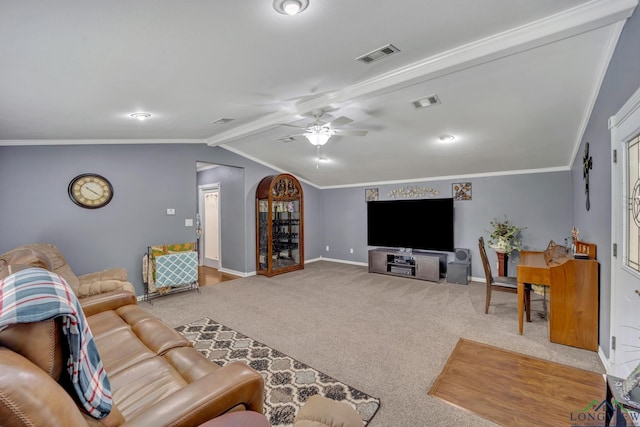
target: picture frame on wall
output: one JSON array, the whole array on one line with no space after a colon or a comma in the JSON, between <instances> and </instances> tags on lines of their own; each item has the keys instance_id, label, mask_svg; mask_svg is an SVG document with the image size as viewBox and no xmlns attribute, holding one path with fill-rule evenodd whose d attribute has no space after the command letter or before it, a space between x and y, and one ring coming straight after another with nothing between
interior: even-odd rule
<instances>
[{"instance_id":1,"label":"picture frame on wall","mask_svg":"<svg viewBox=\"0 0 640 427\"><path fill-rule=\"evenodd\" d=\"M373 201L377 201L379 198L379 192L378 188L368 188L370 189L365 189L365 200L366 202Z\"/></svg>"},{"instance_id":2,"label":"picture frame on wall","mask_svg":"<svg viewBox=\"0 0 640 427\"><path fill-rule=\"evenodd\" d=\"M452 196L455 201L468 201L472 200L472 182L460 182L458 183L452 183Z\"/></svg>"}]
</instances>

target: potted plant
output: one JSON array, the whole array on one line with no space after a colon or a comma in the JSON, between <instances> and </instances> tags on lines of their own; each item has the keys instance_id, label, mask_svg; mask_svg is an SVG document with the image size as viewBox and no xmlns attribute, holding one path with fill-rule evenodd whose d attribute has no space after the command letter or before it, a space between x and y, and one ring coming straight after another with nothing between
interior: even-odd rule
<instances>
[{"instance_id":1,"label":"potted plant","mask_svg":"<svg viewBox=\"0 0 640 427\"><path fill-rule=\"evenodd\" d=\"M506 214L502 220L495 219L489 222L492 228L489 237L489 246L497 252L509 255L515 250L521 251L522 247L522 243L520 233L527 227L518 227L510 223L506 216Z\"/></svg>"}]
</instances>

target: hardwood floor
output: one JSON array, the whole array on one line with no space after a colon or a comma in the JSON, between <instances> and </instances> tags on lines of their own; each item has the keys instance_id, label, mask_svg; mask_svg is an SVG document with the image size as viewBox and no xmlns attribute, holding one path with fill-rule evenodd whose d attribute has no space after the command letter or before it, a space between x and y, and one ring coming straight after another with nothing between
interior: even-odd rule
<instances>
[{"instance_id":1,"label":"hardwood floor","mask_svg":"<svg viewBox=\"0 0 640 427\"><path fill-rule=\"evenodd\" d=\"M468 340L461 339L429 392L433 396L504 426L549 426L592 425L586 422L604 424L604 405L596 409L605 398L606 387L603 375L547 361Z\"/></svg>"},{"instance_id":2,"label":"hardwood floor","mask_svg":"<svg viewBox=\"0 0 640 427\"><path fill-rule=\"evenodd\" d=\"M198 266L198 282L199 286L203 286L210 285L239 278L239 276L235 276L227 273L220 272L216 269L210 267L204 266Z\"/></svg>"}]
</instances>

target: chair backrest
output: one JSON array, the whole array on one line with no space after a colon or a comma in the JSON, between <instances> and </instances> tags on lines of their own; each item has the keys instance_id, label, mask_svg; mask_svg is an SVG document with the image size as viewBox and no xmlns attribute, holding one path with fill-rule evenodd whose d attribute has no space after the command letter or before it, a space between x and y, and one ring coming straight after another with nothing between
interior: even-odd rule
<instances>
[{"instance_id":1,"label":"chair backrest","mask_svg":"<svg viewBox=\"0 0 640 427\"><path fill-rule=\"evenodd\" d=\"M479 237L479 250L481 258L485 273L486 281L487 285L490 285L493 281L490 265L487 257L486 250L485 250L483 237Z\"/></svg>"},{"instance_id":2,"label":"chair backrest","mask_svg":"<svg viewBox=\"0 0 640 427\"><path fill-rule=\"evenodd\" d=\"M575 240L575 250L576 254L580 254L587 255L589 259L596 259L596 245L592 243L584 242Z\"/></svg>"}]
</instances>

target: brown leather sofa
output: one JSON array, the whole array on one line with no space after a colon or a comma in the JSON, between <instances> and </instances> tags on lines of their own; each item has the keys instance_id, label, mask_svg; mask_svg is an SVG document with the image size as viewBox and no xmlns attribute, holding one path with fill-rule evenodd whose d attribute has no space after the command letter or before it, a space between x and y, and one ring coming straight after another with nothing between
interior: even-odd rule
<instances>
[{"instance_id":1,"label":"brown leather sofa","mask_svg":"<svg viewBox=\"0 0 640 427\"><path fill-rule=\"evenodd\" d=\"M38 263L49 263L47 269L63 277L71 287L78 298L82 298L116 290L126 290L135 294L134 286L128 281L126 268L114 268L78 276L73 272L66 260L60 251L55 245L47 243L34 243L23 245L15 248L0 255L0 266L9 264L11 259L18 254L27 254L31 253L33 260L26 260L22 264L35 265Z\"/></svg>"},{"instance_id":2,"label":"brown leather sofa","mask_svg":"<svg viewBox=\"0 0 640 427\"><path fill-rule=\"evenodd\" d=\"M100 420L91 417L77 404L64 367L65 346L61 344L60 329L53 320L15 325L0 332L0 425L9 427L18 426L196 426L227 412L241 410L263 411L263 377L244 363L233 363L222 368L202 356L185 338L159 319L138 307L134 293L120 290L80 300L111 384L114 407L108 416Z\"/></svg>"}]
</instances>

